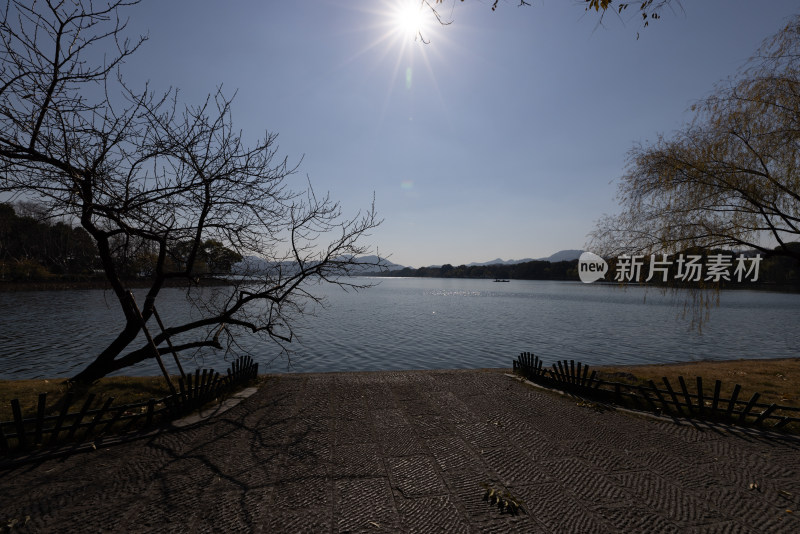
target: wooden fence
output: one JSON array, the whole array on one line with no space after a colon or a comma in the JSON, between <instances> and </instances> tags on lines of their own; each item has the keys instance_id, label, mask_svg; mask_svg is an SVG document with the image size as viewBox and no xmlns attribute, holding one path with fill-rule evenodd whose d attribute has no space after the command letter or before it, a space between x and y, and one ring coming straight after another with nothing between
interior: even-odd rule
<instances>
[{"instance_id":1,"label":"wooden fence","mask_svg":"<svg viewBox=\"0 0 800 534\"><path fill-rule=\"evenodd\" d=\"M650 379L646 384L637 385L598 379L596 371L589 372L589 366L573 360L558 361L549 368L544 367L542 360L530 353L524 351L513 363L514 371L532 382L546 387L555 388L586 398L661 413L670 416L686 417L744 425L780 429L791 423L800 423L800 408L769 404L759 403L760 393L755 393L748 399L740 399L741 386L736 383L730 398L721 397L722 382L715 380L713 388L705 390L701 376L696 377L694 392L690 391L683 376L678 377L679 389L674 388L666 377L662 377L663 390Z\"/></svg>"},{"instance_id":2,"label":"wooden fence","mask_svg":"<svg viewBox=\"0 0 800 534\"><path fill-rule=\"evenodd\" d=\"M210 402L239 385L256 377L258 373L258 365L247 355L234 361L224 377L212 370L197 370L194 375L189 374L179 380L179 391L160 399L150 399L145 402L113 406L114 398L109 398L102 402L93 394L88 395L77 411L70 411L76 398L71 391L66 394L58 413L46 416L47 393L39 394L36 415L25 417L22 413L18 398L11 401L13 420L0 422L0 457L43 448L67 442L85 442L98 440L112 432L116 434L142 431L191 412Z\"/></svg>"}]
</instances>

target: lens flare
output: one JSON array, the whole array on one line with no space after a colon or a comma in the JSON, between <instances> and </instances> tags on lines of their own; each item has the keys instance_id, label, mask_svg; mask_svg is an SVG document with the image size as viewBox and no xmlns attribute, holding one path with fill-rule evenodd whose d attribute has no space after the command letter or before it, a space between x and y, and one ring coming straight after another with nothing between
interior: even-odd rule
<instances>
[{"instance_id":1,"label":"lens flare","mask_svg":"<svg viewBox=\"0 0 800 534\"><path fill-rule=\"evenodd\" d=\"M394 11L394 21L397 31L407 38L415 39L423 34L430 15L425 9L425 4L419 0L399 0Z\"/></svg>"}]
</instances>

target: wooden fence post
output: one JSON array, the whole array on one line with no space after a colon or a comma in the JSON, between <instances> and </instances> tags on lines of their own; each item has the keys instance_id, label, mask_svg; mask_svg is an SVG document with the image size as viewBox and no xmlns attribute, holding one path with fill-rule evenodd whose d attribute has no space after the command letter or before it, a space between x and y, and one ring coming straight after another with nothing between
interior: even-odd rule
<instances>
[{"instance_id":1,"label":"wooden fence post","mask_svg":"<svg viewBox=\"0 0 800 534\"><path fill-rule=\"evenodd\" d=\"M688 412L688 415L691 416L693 407L690 395L683 377L679 376L678 378L681 389L685 399Z\"/></svg>"},{"instance_id":2,"label":"wooden fence post","mask_svg":"<svg viewBox=\"0 0 800 534\"><path fill-rule=\"evenodd\" d=\"M14 398L11 402L12 410L17 432L18 447L22 449L27 448L27 441L25 437L25 432L24 423L21 412L19 400Z\"/></svg>"},{"instance_id":3,"label":"wooden fence post","mask_svg":"<svg viewBox=\"0 0 800 534\"><path fill-rule=\"evenodd\" d=\"M74 398L74 393L70 390L66 395L64 399L64 404L60 413L58 417L57 422L51 434L49 443L54 444L57 439L66 416L69 408Z\"/></svg>"},{"instance_id":4,"label":"wooden fence post","mask_svg":"<svg viewBox=\"0 0 800 534\"><path fill-rule=\"evenodd\" d=\"M729 401L728 400L728 405L725 416L728 420L732 419L732 415L735 408L735 404L739 393L742 387L738 384L736 384L733 392Z\"/></svg>"},{"instance_id":5,"label":"wooden fence post","mask_svg":"<svg viewBox=\"0 0 800 534\"><path fill-rule=\"evenodd\" d=\"M46 401L47 393L40 393L38 397L37 410L35 429L34 443L39 445L42 441L42 437L43 425L45 415Z\"/></svg>"},{"instance_id":6,"label":"wooden fence post","mask_svg":"<svg viewBox=\"0 0 800 534\"><path fill-rule=\"evenodd\" d=\"M93 393L89 394L80 411L76 419L70 429L68 435L68 439L72 439L74 437L75 433L87 411L94 400L96 395Z\"/></svg>"},{"instance_id":7,"label":"wooden fence post","mask_svg":"<svg viewBox=\"0 0 800 534\"><path fill-rule=\"evenodd\" d=\"M697 394L698 410L701 417L704 413L704 402L702 382L702 378L698 375L696 379Z\"/></svg>"},{"instance_id":8,"label":"wooden fence post","mask_svg":"<svg viewBox=\"0 0 800 534\"><path fill-rule=\"evenodd\" d=\"M721 385L721 381L716 379L715 383L714 394L712 404L712 412L714 416L718 415L717 411L718 409L718 403L720 395Z\"/></svg>"}]
</instances>

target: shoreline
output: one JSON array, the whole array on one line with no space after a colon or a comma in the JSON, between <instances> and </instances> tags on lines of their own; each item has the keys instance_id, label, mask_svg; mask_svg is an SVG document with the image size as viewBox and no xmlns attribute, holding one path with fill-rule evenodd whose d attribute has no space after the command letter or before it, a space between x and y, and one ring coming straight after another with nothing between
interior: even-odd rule
<instances>
[{"instance_id":1,"label":"shoreline","mask_svg":"<svg viewBox=\"0 0 800 534\"><path fill-rule=\"evenodd\" d=\"M93 279L89 280L21 282L0 282L0 293L9 292L44 291L83 290L112 290L111 286L106 279ZM166 280L162 287L167 288L206 287L230 285L228 281L220 279L200 279L197 283L184 280ZM151 287L153 281L147 280L123 280L125 287L137 289Z\"/></svg>"},{"instance_id":2,"label":"shoreline","mask_svg":"<svg viewBox=\"0 0 800 534\"><path fill-rule=\"evenodd\" d=\"M698 375L712 385L714 380L721 380L724 393L739 383L742 387L742 394L759 392L763 400L787 406L800 407L800 356L788 358L719 360L704 360L634 365L614 365L590 366L591 370L597 371L600 378L611 381L641 383L651 380L659 383L664 375L672 382L680 375L693 380ZM49 379L0 379L0 414L9 411L9 400L18 397L33 406L39 393L45 391L56 394L65 392L64 378ZM114 396L127 395L139 400L144 391L153 396L169 393L160 375L134 376L103 377L91 390L99 393L103 391L114 391ZM304 373L259 373L259 382L284 377L303 377L336 375L344 377L357 376L367 377L397 373L423 374L433 372L457 371L496 372L510 368L482 368L478 369L426 369L312 372ZM1 420L9 419L0 415Z\"/></svg>"},{"instance_id":3,"label":"shoreline","mask_svg":"<svg viewBox=\"0 0 800 534\"><path fill-rule=\"evenodd\" d=\"M748 290L773 293L785 293L789 294L800 293L800 284L763 284L729 283L718 288L721 291L737 291ZM623 283L611 281L599 280L585 285L590 286L617 287L621 289L634 288L639 288L665 290L689 290L694 289L715 291L717 288L712 287L668 286L659 284L641 283ZM494 283L494 278L442 277L418 276L394 276L390 274L366 273L358 276L368 278L401 280L406 279L457 280L481 280ZM567 278L562 279L556 278L540 279L506 278L511 282L546 282L583 284L579 279Z\"/></svg>"},{"instance_id":4,"label":"shoreline","mask_svg":"<svg viewBox=\"0 0 800 534\"><path fill-rule=\"evenodd\" d=\"M797 362L800 366L800 352L798 356L774 358L743 358L719 360L693 360L659 363L591 365L590 369L597 370L629 369L642 370L660 368L675 368L683 366L696 366L709 368L731 366L744 363L756 363L773 364L785 362ZM331 374L357 374L405 372L456 371L464 370L479 371L493 371L509 369L512 367L497 367L463 368L436 368L426 369L414 368L406 369L333 371L283 372L275 372L259 373L259 376L305 375L316 374L324 375ZM33 381L44 380L52 381L67 380L63 377L55 378L32 379L28 378L0 378L0 385L4 382ZM161 374L150 374L148 375L117 375L110 378L129 379L161 378ZM559 361L569 360L571 358L562 358L548 363L555 363Z\"/></svg>"},{"instance_id":5,"label":"shoreline","mask_svg":"<svg viewBox=\"0 0 800 534\"><path fill-rule=\"evenodd\" d=\"M108 290L112 288L105 278L90 279L38 281L25 282L15 281L0 281L0 292L47 291L99 289ZM734 284L730 283L718 288L721 291L740 291L749 290L769 293L800 294L800 285L792 284ZM614 286L624 289L632 287L650 289L671 291L676 290L691 290L691 287L666 286L657 284L638 283L634 284L622 284L615 282L601 280L587 285L610 287ZM365 273L354 277L385 279L428 279L451 280L482 280L493 283L495 278L441 277L411 276L391 276L391 274ZM200 286L205 287L231 285L232 283L223 279L201 279L196 283L185 280L172 279L165 281L163 287L172 288L177 287ZM125 287L134 288L149 288L153 282L149 279L124 280ZM572 279L516 279L510 278L510 282L527 281L544 282L580 282L580 280ZM710 287L700 289L713 291L717 288Z\"/></svg>"}]
</instances>

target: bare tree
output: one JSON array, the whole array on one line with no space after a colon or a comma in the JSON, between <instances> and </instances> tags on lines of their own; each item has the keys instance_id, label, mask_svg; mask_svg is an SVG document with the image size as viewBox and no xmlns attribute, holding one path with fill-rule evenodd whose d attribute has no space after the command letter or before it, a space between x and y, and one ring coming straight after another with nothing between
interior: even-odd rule
<instances>
[{"instance_id":1,"label":"bare tree","mask_svg":"<svg viewBox=\"0 0 800 534\"><path fill-rule=\"evenodd\" d=\"M620 17L633 5L633 11L638 11L638 16L633 17L640 21L642 29L648 27L650 22L661 18L663 11L667 8L673 9L675 5L682 10L680 0L639 0L634 2L626 1L619 2L615 4L613 0L576 0L577 4L583 6L586 12L594 11L599 14L598 24L602 24L606 14L610 11ZM443 16L438 6L445 3L445 0L420 0L420 9L427 8L441 25L449 25L452 21ZM527 7L531 6L530 0L513 0L518 7ZM500 4L500 0L493 0L491 4L491 11L496 11ZM427 44L428 42L419 31L417 37ZM637 40L640 33L637 32ZM458 1L453 0L454 4Z\"/></svg>"},{"instance_id":2,"label":"bare tree","mask_svg":"<svg viewBox=\"0 0 800 534\"><path fill-rule=\"evenodd\" d=\"M220 349L230 346L241 331L248 331L282 343L293 340L291 320L313 296L310 286L324 280L345 287L364 287L347 276L356 265L357 257L369 251L358 241L379 224L373 206L352 218L343 218L339 205L327 197L317 197L306 181L298 192L290 188L289 179L297 169L276 155L276 135L268 133L254 147L247 147L231 122L231 100L218 90L199 106L180 107L175 90L157 96L146 87L138 92L122 80L119 67L145 40L129 41L123 36L127 22L120 13L138 1L115 0L103 6L87 0L8 2L0 22L0 191L43 204L51 215L73 217L94 239L106 277L126 318L112 343L99 349L96 358L72 380L86 385L111 372L155 356L151 346L135 344L144 322L150 318L163 285L177 279L196 283L198 277L218 274L197 267L208 242L222 244L237 255L263 258L259 273L240 273L247 280L229 285L207 302L194 301L200 315L185 324L168 325L166 332L153 336L156 346L165 343L169 335L189 339L173 345L178 353L205 347ZM150 252L150 283L140 314L115 257L129 246ZM93 64L90 58L112 51L102 64ZM174 250L182 250L181 262L171 257Z\"/></svg>"},{"instance_id":3,"label":"bare tree","mask_svg":"<svg viewBox=\"0 0 800 534\"><path fill-rule=\"evenodd\" d=\"M676 4L678 8L682 9L679 0L641 0L633 2L624 1L618 2L615 7L613 0L583 0L586 12L593 10L600 15L599 23L601 24L608 10L616 11L617 15L621 15L632 6L638 11L642 28L649 26L650 21L661 19L661 14L667 6L672 9ZM637 39L639 35L637 31Z\"/></svg>"},{"instance_id":4,"label":"bare tree","mask_svg":"<svg viewBox=\"0 0 800 534\"><path fill-rule=\"evenodd\" d=\"M800 16L764 43L737 77L718 87L713 94L694 105L695 119L671 138L660 136L654 144L637 146L630 152L627 170L621 180L618 196L623 207L622 214L603 218L593 236L593 248L607 255L665 253L676 253L689 249L746 248L800 259L800 250L790 244L800 236L800 59Z\"/></svg>"}]
</instances>

